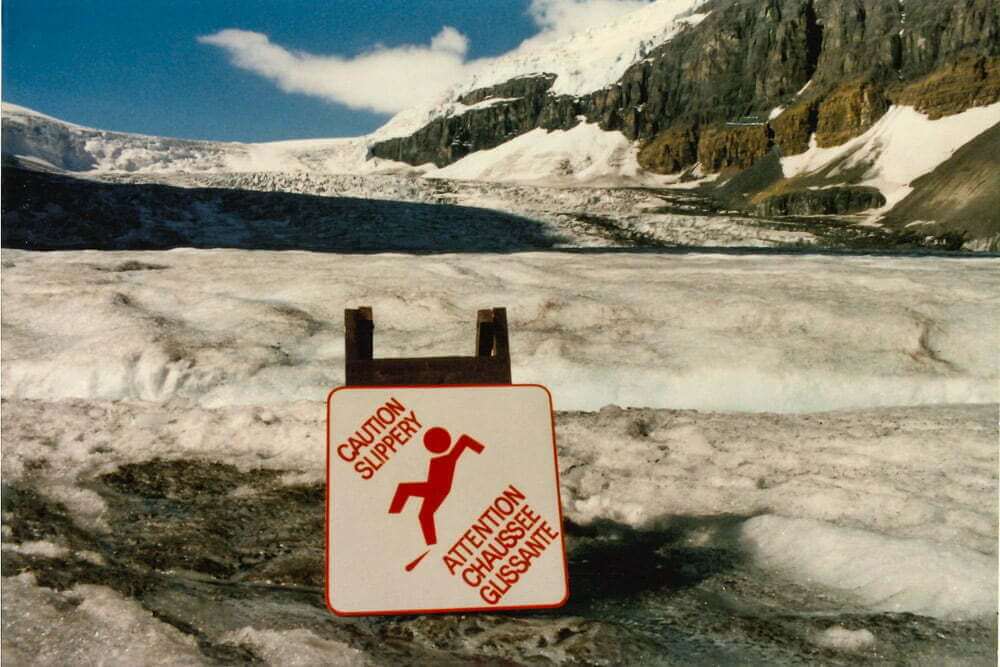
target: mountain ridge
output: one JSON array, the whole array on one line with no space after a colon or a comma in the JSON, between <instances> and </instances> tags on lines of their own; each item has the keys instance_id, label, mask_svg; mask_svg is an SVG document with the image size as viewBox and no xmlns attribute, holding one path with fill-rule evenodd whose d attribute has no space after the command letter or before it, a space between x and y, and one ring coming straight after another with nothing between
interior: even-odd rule
<instances>
[{"instance_id":1,"label":"mountain ridge","mask_svg":"<svg viewBox=\"0 0 1000 667\"><path fill-rule=\"evenodd\" d=\"M787 153L805 151L810 135L815 133L821 147L839 144L864 132L896 102L919 108L941 90L933 83L966 77L965 87L983 89L956 107L930 110L954 113L1000 100L998 9L988 0L961 0L945 6L931 0L911 0L909 5L881 0L843 0L818 4L813 0L710 0L696 9L701 20L684 25L616 80L583 95L569 95L556 90L560 77L540 71L532 75L545 82L508 101L493 83L495 104L456 115L445 112L410 135L375 142L371 150L375 156L416 165L431 162L440 167L497 142L497 128L507 139L535 128L568 130L584 120L644 142L642 167L660 174L692 167L709 151L699 140L703 127L715 134L736 134L736 142L715 142L725 154L727 144L746 145L738 136L749 132L729 129L732 123L749 117L771 134L759 149L744 151L743 157L722 156L711 163L747 167L773 144ZM675 159L657 160L657 137ZM478 90L478 100L490 96L489 87ZM692 145L672 146L669 137ZM771 124L782 117L788 105L789 119Z\"/></svg>"}]
</instances>

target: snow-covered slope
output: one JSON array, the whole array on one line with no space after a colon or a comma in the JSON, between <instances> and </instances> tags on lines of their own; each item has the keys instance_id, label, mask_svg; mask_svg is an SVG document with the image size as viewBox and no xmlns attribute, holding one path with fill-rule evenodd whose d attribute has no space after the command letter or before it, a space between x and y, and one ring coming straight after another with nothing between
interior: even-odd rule
<instances>
[{"instance_id":1,"label":"snow-covered slope","mask_svg":"<svg viewBox=\"0 0 1000 667\"><path fill-rule=\"evenodd\" d=\"M362 137L343 139L320 139L256 143L194 141L101 130L70 124L13 104L3 103L3 152L26 165L71 172L97 174L124 172L151 174L197 173L310 172L325 174L419 174L436 177L493 181L612 182L620 180L665 184L675 179L644 174L636 160L637 147L618 132L601 131L596 125L582 124L571 130L550 132L538 129L489 151L481 151L441 170L429 165L419 168L370 156L367 147L384 136L382 131Z\"/></svg>"},{"instance_id":2,"label":"snow-covered slope","mask_svg":"<svg viewBox=\"0 0 1000 667\"><path fill-rule=\"evenodd\" d=\"M667 41L686 26L697 25L706 15L694 13L705 0L661 0L618 17L601 26L578 32L554 41L546 41L544 35L528 40L513 52L500 58L486 61L473 75L452 91L453 96L529 74L552 73L558 75L550 92L578 96L600 89L617 81L629 66L645 57L649 51Z\"/></svg>"},{"instance_id":3,"label":"snow-covered slope","mask_svg":"<svg viewBox=\"0 0 1000 667\"><path fill-rule=\"evenodd\" d=\"M488 181L522 181L533 182L557 179L572 179L609 184L620 178L637 178L643 174L636 159L637 147L620 133L603 131L597 125L582 123L569 130L548 131L537 129L515 138L495 148L476 152L455 163L428 173L435 178L449 178Z\"/></svg>"},{"instance_id":4,"label":"snow-covered slope","mask_svg":"<svg viewBox=\"0 0 1000 667\"><path fill-rule=\"evenodd\" d=\"M367 147L387 135L381 130L365 137L253 143L194 141L100 130L68 123L19 106L3 103L3 153L31 164L67 171L94 174L125 172L154 174L193 173L303 172L334 174L419 174L433 178L562 183L612 183L624 182L669 185L677 179L645 173L636 160L637 145L615 131L606 131L585 122L567 131L534 130L489 150L479 151L439 170L430 165L419 168L370 156ZM861 165L866 169L860 184L876 187L886 196L887 204L876 213L888 211L912 190L910 183L934 169L967 143L1000 121L1000 103L933 120L909 107L894 107L865 134L832 149L813 146L805 153L782 158L782 169L786 178L820 175L824 181L837 182L840 176Z\"/></svg>"},{"instance_id":5,"label":"snow-covered slope","mask_svg":"<svg viewBox=\"0 0 1000 667\"><path fill-rule=\"evenodd\" d=\"M834 181L853 169L863 168L864 172L858 184L877 188L886 197L886 204L877 213L888 211L912 191L911 183L947 160L961 147L1000 122L1000 102L991 105L971 108L961 113L933 120L911 107L894 106L865 133L838 146L823 148L817 146L814 138L809 151L781 159L782 170L787 179L816 173Z\"/></svg>"}]
</instances>

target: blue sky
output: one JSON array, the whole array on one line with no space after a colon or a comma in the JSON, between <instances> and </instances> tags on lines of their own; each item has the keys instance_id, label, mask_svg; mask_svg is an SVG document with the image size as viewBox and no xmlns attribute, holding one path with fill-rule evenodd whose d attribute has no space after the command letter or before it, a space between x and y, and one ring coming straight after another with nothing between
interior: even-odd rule
<instances>
[{"instance_id":1,"label":"blue sky","mask_svg":"<svg viewBox=\"0 0 1000 667\"><path fill-rule=\"evenodd\" d=\"M359 64L350 71L373 84L374 90L360 90L360 100L352 98L353 109L338 100L360 87L347 84L348 91L325 90L323 82L338 78L351 59L374 49L416 45L421 51L399 53L400 58L382 66L404 65L422 56L446 25L454 29L435 42L443 74L427 65L428 76L445 77L465 60L502 54L541 30L537 13L529 14L533 0L329 0L325 1L265 0L2 0L3 99L80 124L106 129L191 138L255 141L313 137L357 135L373 130L389 116L370 109L397 107L400 100L378 99L380 84ZM308 54L287 71L271 76L232 63L241 53L255 68L260 46L272 49L279 58L294 58L297 52ZM292 76L309 64L333 69L317 69L317 80L295 83ZM534 0L535 10L539 4L595 2L591 0ZM212 41L197 39L233 29ZM321 60L328 56L340 56L345 62ZM299 86L305 93L286 92Z\"/></svg>"}]
</instances>

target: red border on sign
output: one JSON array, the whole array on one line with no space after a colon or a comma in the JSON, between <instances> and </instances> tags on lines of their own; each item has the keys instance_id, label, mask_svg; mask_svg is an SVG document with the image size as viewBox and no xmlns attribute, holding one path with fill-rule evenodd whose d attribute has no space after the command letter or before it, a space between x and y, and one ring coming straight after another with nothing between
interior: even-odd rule
<instances>
[{"instance_id":1,"label":"red border on sign","mask_svg":"<svg viewBox=\"0 0 1000 667\"><path fill-rule=\"evenodd\" d=\"M546 386L538 384L482 384L464 385L395 385L373 386L344 386L335 388L329 392L326 404L327 417L326 422L326 454L325 543L324 601L329 611L338 616L344 617L456 613L553 609L565 606L570 594L569 586L568 563L566 553L564 520L563 516L555 430L555 420L554 405L551 393ZM382 611L377 610L348 612L337 610L330 601L330 557L332 541L330 531L330 511L331 507L330 478L330 427L331 403L334 393L344 390L428 389L445 388L509 388L511 387L536 387L542 389L548 398L559 517L561 549L564 569L564 596L560 601L552 604L509 606L398 610Z\"/></svg>"}]
</instances>

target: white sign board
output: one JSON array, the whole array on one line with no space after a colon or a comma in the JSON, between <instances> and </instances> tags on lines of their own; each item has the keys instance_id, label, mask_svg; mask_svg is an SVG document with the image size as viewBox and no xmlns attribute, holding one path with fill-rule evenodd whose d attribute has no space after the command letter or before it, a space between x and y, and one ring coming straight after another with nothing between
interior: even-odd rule
<instances>
[{"instance_id":1,"label":"white sign board","mask_svg":"<svg viewBox=\"0 0 1000 667\"><path fill-rule=\"evenodd\" d=\"M548 391L537 384L433 387L346 387L332 391L328 400L327 487L327 606L338 615L390 614L550 608L563 605L569 596L551 401Z\"/></svg>"}]
</instances>

